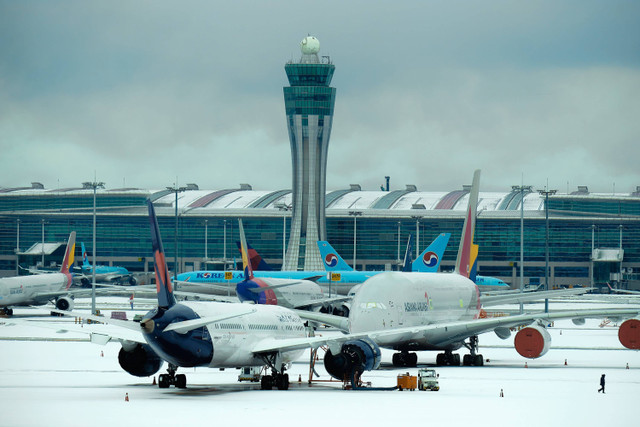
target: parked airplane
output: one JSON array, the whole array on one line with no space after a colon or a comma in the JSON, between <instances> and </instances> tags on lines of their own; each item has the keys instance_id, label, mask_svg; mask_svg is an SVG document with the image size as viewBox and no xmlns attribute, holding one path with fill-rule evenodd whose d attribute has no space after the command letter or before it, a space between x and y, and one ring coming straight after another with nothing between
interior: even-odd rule
<instances>
[{"instance_id":1,"label":"parked airplane","mask_svg":"<svg viewBox=\"0 0 640 427\"><path fill-rule=\"evenodd\" d=\"M135 276L124 267L116 266L111 266L97 265L95 268L96 281L103 282L119 282L126 281L131 285L136 285L137 283ZM83 242L81 242L82 258L82 265L80 268L80 274L75 275L79 278L83 286L90 285L92 281L93 267L89 261L85 246Z\"/></svg>"},{"instance_id":2,"label":"parked airplane","mask_svg":"<svg viewBox=\"0 0 640 427\"><path fill-rule=\"evenodd\" d=\"M239 227L241 242L241 251L245 277L243 281L236 283L236 293L241 302L252 302L258 304L278 305L289 308L319 310L337 302L347 299L347 297L340 297L326 298L320 285L312 281L303 279L282 279L267 277L255 277L248 253L242 220L239 220Z\"/></svg>"},{"instance_id":3,"label":"parked airplane","mask_svg":"<svg viewBox=\"0 0 640 427\"><path fill-rule=\"evenodd\" d=\"M190 367L203 366L218 368L267 365L273 374L262 377L262 388L288 388L287 364L297 358L303 349L329 346L323 362L330 375L341 380L350 379L355 386L361 373L380 366L381 346L406 352L418 350L445 350L445 356L438 356L439 361L460 362L450 353L464 345L464 339L469 338L472 357L465 356L465 363L482 364L482 356L477 354L477 334L493 331L504 339L510 334L509 328L530 324L516 335L515 347L522 356L531 358L540 357L548 350L550 339L541 322L572 318L578 323L587 317L629 318L639 315L640 309L566 311L550 313L532 313L510 317L482 318L477 286L462 274L385 272L375 276L357 293L353 311L348 319L316 313L290 310L280 306L193 302L176 303L174 296L153 206L149 201L149 208L155 264L158 307L147 313L139 323L76 313L72 315L120 326L121 332L101 333L86 327L77 330L91 335L92 342L104 344L115 338L122 342L118 361L124 370L135 376L150 376L159 371L163 360L169 361L168 373L160 376L159 387L186 387L186 376L175 374L178 366ZM312 320L332 319L344 330L353 330L345 335L331 338L306 336L300 313ZM628 319L620 326L619 339L626 348L640 349L640 319ZM461 258L457 271L464 273L468 266L469 256ZM468 249L470 241L464 238L460 253Z\"/></svg>"},{"instance_id":4,"label":"parked airplane","mask_svg":"<svg viewBox=\"0 0 640 427\"><path fill-rule=\"evenodd\" d=\"M69 288L73 281L69 268L72 263L75 246L76 231L72 231L70 235L60 271L56 273L48 273L4 278L0 278L0 305L4 314L11 316L13 312L12 306L39 305L45 304L50 301L54 301L56 307L61 310L71 310L73 306L73 300Z\"/></svg>"},{"instance_id":5,"label":"parked airplane","mask_svg":"<svg viewBox=\"0 0 640 427\"><path fill-rule=\"evenodd\" d=\"M469 350L470 354L464 355L463 365L483 365L484 359L478 352L478 335L493 331L503 340L511 335L510 328L527 325L516 334L514 345L519 354L527 358L539 358L548 351L551 339L545 327L550 321L561 319L573 319L576 324L588 317L631 318L621 325L619 333L620 341L626 348L640 349L640 319L632 319L640 314L640 309L561 311L550 313L531 313L507 317L487 318L483 308L491 305L513 302L537 300L556 295L554 291L510 294L494 296L481 296L477 285L468 278L471 268L471 247L478 197L479 171L475 172L454 273L419 273L385 272L368 279L356 292L351 304L351 311L348 319L317 313L298 313L304 318L332 325L350 334L368 334L379 346L399 351L392 356L394 365L415 366L417 359L416 350L439 350L436 360L437 364L460 365L460 355L452 352L464 346ZM358 369L371 361L370 356L353 355L343 349L340 354ZM325 357L325 367L336 356L332 349ZM578 293L585 290L567 290Z\"/></svg>"}]
</instances>

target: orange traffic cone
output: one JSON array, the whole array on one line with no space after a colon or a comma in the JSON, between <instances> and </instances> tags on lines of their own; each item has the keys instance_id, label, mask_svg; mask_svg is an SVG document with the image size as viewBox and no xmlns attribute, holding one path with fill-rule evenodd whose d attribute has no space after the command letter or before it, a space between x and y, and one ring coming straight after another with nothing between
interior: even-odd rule
<instances>
[{"instance_id":1,"label":"orange traffic cone","mask_svg":"<svg viewBox=\"0 0 640 427\"><path fill-rule=\"evenodd\" d=\"M104 357L104 354L102 350L101 353L101 357Z\"/></svg>"},{"instance_id":2,"label":"orange traffic cone","mask_svg":"<svg viewBox=\"0 0 640 427\"><path fill-rule=\"evenodd\" d=\"M299 373L298 383L301 383L301 376Z\"/></svg>"},{"instance_id":3,"label":"orange traffic cone","mask_svg":"<svg viewBox=\"0 0 640 427\"><path fill-rule=\"evenodd\" d=\"M567 365L567 359L565 359L564 364L566 367Z\"/></svg>"},{"instance_id":4,"label":"orange traffic cone","mask_svg":"<svg viewBox=\"0 0 640 427\"><path fill-rule=\"evenodd\" d=\"M127 392L125 395L125 402L128 402L129 401L129 397Z\"/></svg>"},{"instance_id":5,"label":"orange traffic cone","mask_svg":"<svg viewBox=\"0 0 640 427\"><path fill-rule=\"evenodd\" d=\"M155 375L153 378L153 382L152 385L157 385L156 379Z\"/></svg>"},{"instance_id":6,"label":"orange traffic cone","mask_svg":"<svg viewBox=\"0 0 640 427\"><path fill-rule=\"evenodd\" d=\"M528 365L526 361L524 367L524 368L528 368Z\"/></svg>"}]
</instances>

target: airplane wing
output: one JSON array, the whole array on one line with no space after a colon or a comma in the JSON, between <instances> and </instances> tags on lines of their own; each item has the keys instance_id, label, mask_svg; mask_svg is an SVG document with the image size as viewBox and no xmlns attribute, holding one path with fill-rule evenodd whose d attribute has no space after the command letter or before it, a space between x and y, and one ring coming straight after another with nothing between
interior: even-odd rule
<instances>
[{"instance_id":1,"label":"airplane wing","mask_svg":"<svg viewBox=\"0 0 640 427\"><path fill-rule=\"evenodd\" d=\"M480 296L480 301L484 307L496 305L512 303L527 302L549 298L577 295L586 293L592 288L574 288L572 289L562 289L546 291L524 292L509 292L505 294L492 294L488 295L484 294Z\"/></svg>"},{"instance_id":2,"label":"airplane wing","mask_svg":"<svg viewBox=\"0 0 640 427\"><path fill-rule=\"evenodd\" d=\"M381 346L388 342L397 345L418 340L425 340L434 346L442 346L463 341L471 336L489 332L503 332L517 326L530 324L537 321L549 322L554 320L596 318L605 317L621 319L634 317L640 315L640 308L636 309L614 309L563 311L547 313L535 313L513 316L441 323L401 328L370 331L327 338L322 337L290 339L270 339L259 342L252 350L256 353L265 353L279 351L286 351L327 345L331 348L340 345L346 341L369 337ZM317 320L317 313L305 312L296 310L300 317L311 320ZM342 318L346 325L348 319Z\"/></svg>"},{"instance_id":3,"label":"airplane wing","mask_svg":"<svg viewBox=\"0 0 640 427\"><path fill-rule=\"evenodd\" d=\"M312 306L317 306L329 304L335 302L339 302L346 301L352 298L348 296L342 296L338 297L325 298L312 300L303 301L295 305L294 309L298 309Z\"/></svg>"},{"instance_id":4,"label":"airplane wing","mask_svg":"<svg viewBox=\"0 0 640 427\"><path fill-rule=\"evenodd\" d=\"M299 280L295 280L297 281L292 281L281 283L266 286L262 287L252 288L246 288L251 292L256 293L260 293L277 288L290 286L303 283Z\"/></svg>"}]
</instances>

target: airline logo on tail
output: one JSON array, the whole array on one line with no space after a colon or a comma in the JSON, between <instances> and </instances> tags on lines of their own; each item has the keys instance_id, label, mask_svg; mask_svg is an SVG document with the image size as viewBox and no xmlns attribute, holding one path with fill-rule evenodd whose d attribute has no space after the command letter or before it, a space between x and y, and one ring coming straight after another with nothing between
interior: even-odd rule
<instances>
[{"instance_id":1,"label":"airline logo on tail","mask_svg":"<svg viewBox=\"0 0 640 427\"><path fill-rule=\"evenodd\" d=\"M429 268L434 267L438 264L439 258L437 254L433 252L429 251L430 252L425 253L422 259L423 259L423 264L427 267Z\"/></svg>"},{"instance_id":2,"label":"airline logo on tail","mask_svg":"<svg viewBox=\"0 0 640 427\"><path fill-rule=\"evenodd\" d=\"M169 308L176 304L169 273L165 258L165 256L158 224L152 201L148 200L149 219L150 223L151 231L152 246L154 254L154 267L156 279L156 283L158 302L158 307L163 308Z\"/></svg>"},{"instance_id":3,"label":"airline logo on tail","mask_svg":"<svg viewBox=\"0 0 640 427\"><path fill-rule=\"evenodd\" d=\"M480 170L476 170L474 174L472 186L470 191L467 211L463 227L456 263L455 272L465 277L469 278L472 267L472 249L478 200L480 174Z\"/></svg>"},{"instance_id":4,"label":"airline logo on tail","mask_svg":"<svg viewBox=\"0 0 640 427\"><path fill-rule=\"evenodd\" d=\"M333 253L330 253L326 255L324 261L326 266L329 267L335 267L338 263L338 259L337 255Z\"/></svg>"},{"instance_id":5,"label":"airline logo on tail","mask_svg":"<svg viewBox=\"0 0 640 427\"><path fill-rule=\"evenodd\" d=\"M71 231L68 242L60 272L64 274L67 278L67 282L66 289L69 289L73 281L73 278L70 272L70 266L72 265L74 257L76 231Z\"/></svg>"}]
</instances>

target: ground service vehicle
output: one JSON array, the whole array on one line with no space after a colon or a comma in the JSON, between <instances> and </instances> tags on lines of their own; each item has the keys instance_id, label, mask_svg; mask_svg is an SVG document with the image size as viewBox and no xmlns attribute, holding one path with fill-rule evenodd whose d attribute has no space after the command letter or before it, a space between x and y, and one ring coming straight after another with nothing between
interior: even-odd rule
<instances>
[{"instance_id":1,"label":"ground service vehicle","mask_svg":"<svg viewBox=\"0 0 640 427\"><path fill-rule=\"evenodd\" d=\"M438 391L439 389L438 375L434 369L427 369L426 368L418 370L418 390L425 390Z\"/></svg>"},{"instance_id":2,"label":"ground service vehicle","mask_svg":"<svg viewBox=\"0 0 640 427\"><path fill-rule=\"evenodd\" d=\"M397 377L397 386L399 391L405 390L409 390L414 391L417 387L417 377L410 375L408 371L406 374L399 374Z\"/></svg>"}]
</instances>

